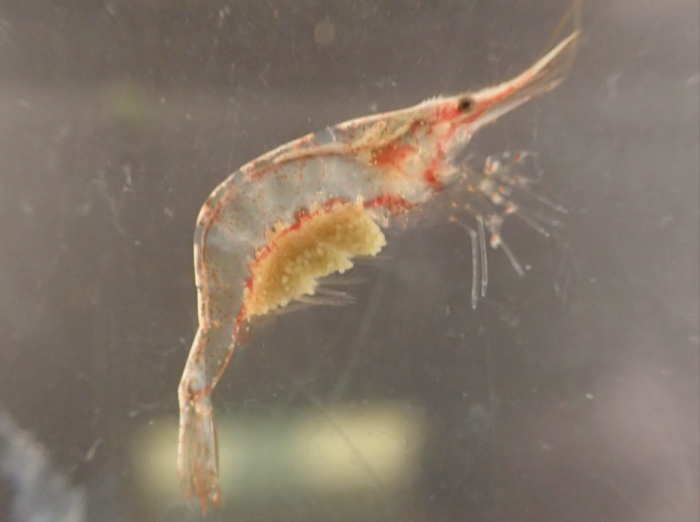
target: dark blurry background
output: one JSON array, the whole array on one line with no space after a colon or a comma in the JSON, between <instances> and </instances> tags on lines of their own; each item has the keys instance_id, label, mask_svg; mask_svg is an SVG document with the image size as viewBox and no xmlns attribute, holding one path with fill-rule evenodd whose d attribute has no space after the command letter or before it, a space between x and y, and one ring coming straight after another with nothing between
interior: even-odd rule
<instances>
[{"instance_id":1,"label":"dark blurry background","mask_svg":"<svg viewBox=\"0 0 700 522\"><path fill-rule=\"evenodd\" d=\"M699 9L696 0L591 0L584 2L584 34L576 64L564 85L482 131L472 145L476 155L523 149L535 151L543 190L569 210L565 227L548 240L512 219L503 234L529 273L520 280L501 252L491 252L489 294L476 311L470 308L471 256L467 234L447 224L391 231L384 259L357 268L365 282L351 290L359 302L349 307L308 309L259 325L244 348L238 351L213 397L220 421L224 507L208 513L207 520L274 521L536 521L684 522L698 520L699 270ZM0 520L35 520L41 509L64 521L200 520L198 507L181 501L175 480L176 388L197 325L191 242L197 212L210 191L238 166L287 141L345 119L411 105L433 95L476 88L509 78L536 59L569 4L561 1L393 0L193 0L87 1L0 1L0 511Z\"/></svg>"}]
</instances>

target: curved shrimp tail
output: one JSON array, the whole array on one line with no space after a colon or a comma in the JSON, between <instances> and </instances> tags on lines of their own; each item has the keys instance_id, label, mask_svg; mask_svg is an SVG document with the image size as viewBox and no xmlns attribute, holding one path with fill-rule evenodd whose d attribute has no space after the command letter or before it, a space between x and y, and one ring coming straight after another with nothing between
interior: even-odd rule
<instances>
[{"instance_id":1,"label":"curved shrimp tail","mask_svg":"<svg viewBox=\"0 0 700 522\"><path fill-rule=\"evenodd\" d=\"M218 446L211 402L209 395L200 395L195 398L181 398L180 424L178 454L178 467L182 490L188 498L194 495L198 496L203 514L209 502L216 506L221 503L221 496L218 475Z\"/></svg>"}]
</instances>

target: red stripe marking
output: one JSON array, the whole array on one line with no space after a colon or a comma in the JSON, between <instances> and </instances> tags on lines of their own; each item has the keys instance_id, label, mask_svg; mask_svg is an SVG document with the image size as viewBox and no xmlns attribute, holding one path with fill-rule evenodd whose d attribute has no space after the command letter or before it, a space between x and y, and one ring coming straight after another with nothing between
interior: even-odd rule
<instances>
[{"instance_id":1,"label":"red stripe marking","mask_svg":"<svg viewBox=\"0 0 700 522\"><path fill-rule=\"evenodd\" d=\"M435 171L433 167L428 167L424 173L424 178L427 184L432 187L439 187L441 184L435 175Z\"/></svg>"},{"instance_id":2,"label":"red stripe marking","mask_svg":"<svg viewBox=\"0 0 700 522\"><path fill-rule=\"evenodd\" d=\"M436 108L434 115L434 118L438 121L447 121L452 120L459 116L460 112L457 104L452 102L448 104L441 105Z\"/></svg>"},{"instance_id":3,"label":"red stripe marking","mask_svg":"<svg viewBox=\"0 0 700 522\"><path fill-rule=\"evenodd\" d=\"M415 204L409 202L399 195L393 194L384 194L364 202L364 208L373 208L382 207L388 210L393 214L413 208Z\"/></svg>"},{"instance_id":4,"label":"red stripe marking","mask_svg":"<svg viewBox=\"0 0 700 522\"><path fill-rule=\"evenodd\" d=\"M336 204L342 204L347 201L343 198L331 198L318 207L312 213L305 209L300 209L295 214L296 221L284 229L276 233L275 240L279 240L283 237L292 232L298 230L308 221L320 213L330 211ZM254 266L267 257L277 246L274 240L257 249L251 264L250 276L246 279L245 285L250 295L254 295L254 283L252 275ZM239 316L236 323L243 322ZM245 312L245 306L238 315ZM265 235L269 235L270 230L268 229ZM244 313L243 319L246 317Z\"/></svg>"},{"instance_id":5,"label":"red stripe marking","mask_svg":"<svg viewBox=\"0 0 700 522\"><path fill-rule=\"evenodd\" d=\"M372 157L373 163L378 166L389 166L396 167L408 156L416 152L417 148L409 144L395 143L393 142L373 152Z\"/></svg>"}]
</instances>

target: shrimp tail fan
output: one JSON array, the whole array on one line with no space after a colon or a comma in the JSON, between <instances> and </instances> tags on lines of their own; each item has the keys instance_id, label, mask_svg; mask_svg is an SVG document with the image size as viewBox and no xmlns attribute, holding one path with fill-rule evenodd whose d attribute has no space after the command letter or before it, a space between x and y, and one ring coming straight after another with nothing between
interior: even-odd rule
<instances>
[{"instance_id":1,"label":"shrimp tail fan","mask_svg":"<svg viewBox=\"0 0 700 522\"><path fill-rule=\"evenodd\" d=\"M201 396L194 400L189 400L184 409L184 415L181 415L180 424L178 463L180 475L181 486L187 497L195 495L199 498L203 513L209 501L214 505L219 505L221 497L218 476L218 448L211 401L209 396Z\"/></svg>"}]
</instances>

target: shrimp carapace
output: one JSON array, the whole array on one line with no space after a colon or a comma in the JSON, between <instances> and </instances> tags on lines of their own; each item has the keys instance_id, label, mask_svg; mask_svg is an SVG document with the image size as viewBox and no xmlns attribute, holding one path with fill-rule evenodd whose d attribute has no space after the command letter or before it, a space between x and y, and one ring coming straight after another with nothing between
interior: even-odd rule
<instances>
[{"instance_id":1,"label":"shrimp carapace","mask_svg":"<svg viewBox=\"0 0 700 522\"><path fill-rule=\"evenodd\" d=\"M296 222L289 224L277 223L269 235L267 244L258 250L250 265L250 274L244 297L244 307L248 317L265 314L278 307L284 307L293 300L315 293L319 278L338 272L342 273L353 267L352 258L358 256L375 256L386 243L383 232L361 202L345 203L334 201L329 205L313 208L299 216Z\"/></svg>"}]
</instances>

